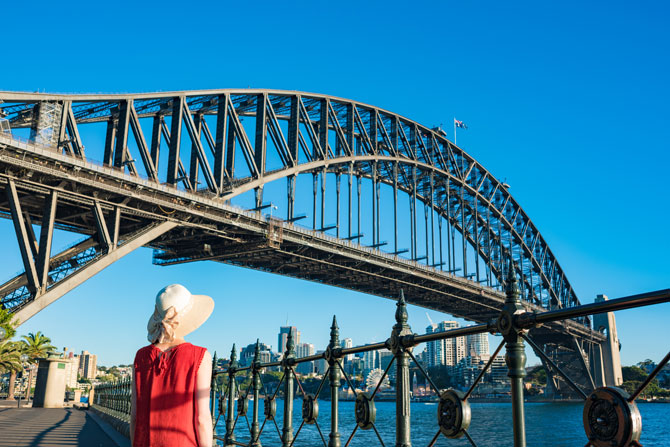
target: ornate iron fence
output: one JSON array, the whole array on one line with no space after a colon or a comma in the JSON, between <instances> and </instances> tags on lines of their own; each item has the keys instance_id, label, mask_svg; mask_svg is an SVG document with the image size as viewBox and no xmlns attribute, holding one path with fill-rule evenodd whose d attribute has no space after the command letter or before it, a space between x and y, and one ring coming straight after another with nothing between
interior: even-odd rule
<instances>
[{"instance_id":1,"label":"ornate iron fence","mask_svg":"<svg viewBox=\"0 0 670 447\"><path fill-rule=\"evenodd\" d=\"M641 419L635 400L670 360L669 352L632 395L617 387L601 387L587 395L541 348L525 335L528 330L539 325L590 315L670 302L670 289L541 313L526 312L520 299L515 276L511 275L506 284L506 302L497 319L487 323L422 335L414 334L409 326L405 300L402 291L398 302L391 337L385 341L351 348L340 348L338 325L334 316L330 332L330 343L324 353L297 358L292 333L288 334L287 349L281 362L259 362L260 351L258 341L251 366L239 367L235 345L227 368L213 370L211 393L211 411L215 428L221 417L225 418L225 436L213 436L225 446L260 447L260 437L267 426L274 426L277 436L277 446L292 447L306 426L314 426L324 447L341 447L342 441L339 419L339 393L344 381L355 394L355 424L343 445L348 447L358 430L373 430L381 446L385 444L377 428L375 400L382 382L392 367L396 368L395 407L395 447L411 447L410 428L410 363L414 364L438 397L438 409L434 434L427 447L433 447L441 435L451 439L464 437L475 447L476 443L468 431L472 418L468 399L504 346L506 350L505 360L510 380L513 417L514 447L526 447L523 386L526 359L524 341L528 343L584 400L583 420L588 447L640 447ZM466 391L439 388L412 352L412 348L421 343L477 334L486 332L502 335L503 339L483 369ZM342 363L343 356L384 349L390 350L393 356L372 393L358 392ZM120 421L129 422L131 407L131 380L96 386L92 406ZM297 364L325 359L328 366L315 393L308 393L296 372ZM330 430L326 437L318 421L320 395L327 379L330 387ZM274 391L270 391L263 380L263 369L281 367L281 377ZM241 420L245 421L249 431L249 442L241 442L236 439L235 429ZM302 398L300 426L294 432L293 417L296 392ZM281 429L276 420L278 393L283 390L283 419ZM244 376L251 379L246 386L239 380ZM262 422L261 417L261 391L263 395Z\"/></svg>"},{"instance_id":2,"label":"ornate iron fence","mask_svg":"<svg viewBox=\"0 0 670 447\"><path fill-rule=\"evenodd\" d=\"M239 367L234 345L227 368L214 371L214 375L227 375L225 391L218 394L219 417L225 416L225 436L214 436L226 446L260 447L260 437L266 425L273 424L277 433L277 446L292 447L307 424L315 426L324 447L341 447L343 439L339 422L339 391L344 381L355 394L355 424L343 445L348 447L358 430L373 430L381 446L386 447L376 425L375 401L382 379L372 393L358 392L342 365L342 358L347 355L388 348L393 355L381 378L386 377L394 364L396 369L395 404L395 447L411 447L410 428L410 363L414 364L439 398L435 432L427 447L433 447L441 435L447 438L465 438L475 447L476 443L468 431L472 418L468 399L504 346L506 350L505 358L511 387L514 447L526 447L524 407L525 341L584 399L583 420L588 447L640 447L641 419L635 400L670 359L670 352L631 396L621 388L601 387L587 395L541 348L526 336L527 331L539 325L596 314L656 304L670 301L670 289L634 296L540 313L527 312L521 303L515 275L507 277L505 304L497 319L483 324L423 335L414 334L409 326L405 300L402 291L398 302L391 337L385 341L351 348L340 348L339 333L335 317L331 327L330 342L325 352L296 359L294 342L289 332L286 351L281 362L260 363L258 342L251 366ZM486 332L502 335L503 340L466 392L453 389L439 389L412 352L412 348L421 343ZM325 359L328 366L315 394L307 393L295 371L297 364ZM330 431L326 436L318 421L319 403L318 397L327 379L330 386ZM262 379L263 368L280 367L282 372L280 383L274 393L268 393ZM293 418L296 385L302 400L302 420L294 435ZM284 394L283 421L281 430L275 419L277 394L282 385ZM240 420L245 420L249 431L249 442L241 442L236 439L235 429ZM251 374L251 382L242 390L237 379L242 374ZM262 389L264 393L262 424L259 418Z\"/></svg>"},{"instance_id":3,"label":"ornate iron fence","mask_svg":"<svg viewBox=\"0 0 670 447\"><path fill-rule=\"evenodd\" d=\"M104 383L94 387L93 400L90 405L99 411L115 419L125 423L130 423L131 407L131 391L132 382L129 377L108 383Z\"/></svg>"}]
</instances>

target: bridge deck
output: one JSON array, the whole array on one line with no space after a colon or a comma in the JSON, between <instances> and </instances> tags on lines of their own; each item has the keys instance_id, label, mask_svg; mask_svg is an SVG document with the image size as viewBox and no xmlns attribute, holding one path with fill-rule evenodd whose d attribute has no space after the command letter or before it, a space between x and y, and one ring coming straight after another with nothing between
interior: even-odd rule
<instances>
[{"instance_id":1,"label":"bridge deck","mask_svg":"<svg viewBox=\"0 0 670 447\"><path fill-rule=\"evenodd\" d=\"M5 407L0 409L0 447L45 447L60 446L117 447L116 443L111 440L87 412L69 408L62 409L24 408L19 409Z\"/></svg>"}]
</instances>

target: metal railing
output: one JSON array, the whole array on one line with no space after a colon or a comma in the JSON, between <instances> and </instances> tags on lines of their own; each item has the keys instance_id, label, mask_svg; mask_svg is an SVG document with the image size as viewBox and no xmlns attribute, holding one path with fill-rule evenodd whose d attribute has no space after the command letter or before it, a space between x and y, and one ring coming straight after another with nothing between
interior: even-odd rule
<instances>
[{"instance_id":1,"label":"metal railing","mask_svg":"<svg viewBox=\"0 0 670 447\"><path fill-rule=\"evenodd\" d=\"M119 421L130 424L132 382L130 378L125 378L113 382L100 384L93 388L93 398L90 405L101 412Z\"/></svg>"},{"instance_id":2,"label":"metal railing","mask_svg":"<svg viewBox=\"0 0 670 447\"><path fill-rule=\"evenodd\" d=\"M525 311L519 295L516 279L513 275L507 278L505 304L497 319L487 323L422 335L414 334L409 326L405 300L401 291L395 315L395 323L390 338L382 342L349 348L340 348L339 333L335 317L331 327L330 342L325 352L301 358L295 357L295 345L292 335L288 333L287 348L281 361L261 363L258 342L251 366L239 367L234 345L228 367L214 371L212 411L218 405L218 418L225 417L225 436L215 435L215 440L222 441L224 446L260 447L260 437L267 425L274 425L277 435L277 446L293 447L306 425L314 425L324 447L348 447L358 430L373 430L381 446L385 444L375 424L376 417L375 398L382 382L395 362L395 446L410 447L410 363L414 364L438 397L438 415L429 447L433 447L441 435L450 438L465 438L475 447L476 443L468 431L472 418L468 400L504 346L506 350L505 360L510 381L513 424L514 447L526 447L524 406L525 341L584 399L584 427L589 447L640 446L641 416L634 401L670 360L669 352L637 390L630 395L622 389L614 387L601 387L588 394L581 388L536 344L527 335L528 330L546 323L590 315L670 302L670 289L634 296L540 313ZM503 340L467 391L439 388L411 351L420 343L478 334L486 332L502 335ZM342 364L343 356L382 349L389 349L393 356L372 393L358 392ZM339 391L344 381L355 394L355 425L344 441L339 426ZM297 364L324 359L328 366L315 394L308 393L295 372ZM318 421L319 397L327 379L330 386L330 431L326 436ZM262 380L263 369L281 367L281 379L274 392L268 392ZM302 420L294 435L293 419L295 392L302 396ZM275 419L277 395L283 384L283 421L281 430ZM237 441L235 430L241 420L246 420L250 439L246 442ZM244 391L238 383L237 377L250 374L251 380ZM226 375L225 387L216 387L218 375ZM261 390L264 396L261 423Z\"/></svg>"},{"instance_id":3,"label":"metal railing","mask_svg":"<svg viewBox=\"0 0 670 447\"><path fill-rule=\"evenodd\" d=\"M542 313L526 312L520 300L515 276L507 280L505 304L498 318L487 323L422 335L413 334L409 325L405 299L401 291L391 337L385 341L349 348L340 348L338 327L335 317L330 330L330 343L324 353L296 358L294 341L289 331L286 351L281 361L260 363L260 350L258 341L253 360L249 366L240 367L237 360L237 351L233 345L229 366L213 370L211 392L211 412L215 428L222 416L225 420L225 436L213 436L225 446L259 447L261 435L267 427L275 427L277 446L293 447L306 426L314 426L324 447L348 447L358 430L372 430L381 446L385 444L376 425L375 401L384 379L395 365L395 446L411 447L410 426L410 363L414 364L438 398L438 411L433 435L427 447L433 447L441 435L451 439L464 437L475 447L476 443L468 431L472 420L469 398L504 347L511 388L514 447L526 447L523 386L526 359L524 341L528 343L585 401L583 418L588 447L638 447L643 424L635 400L670 360L669 352L631 395L617 387L599 387L588 395L527 336L527 331L542 324L583 316L670 302L670 289ZM439 388L412 352L412 348L421 343L485 333L502 334L503 340L466 391ZM384 349L390 350L393 356L372 392L357 391L341 360L348 355ZM128 379L96 386L92 406L120 421L129 422L131 407L131 381ZM339 423L339 395L344 382L355 394L355 424L344 442ZM315 393L308 393L296 372L297 365L324 359L328 365ZM320 395L327 381L330 388L330 429L326 436L318 420ZM263 382L264 368L281 368L281 377L273 392ZM293 425L294 401L298 394L302 399L302 419L296 431ZM235 429L243 419L249 431L249 441L241 442L236 438ZM279 391L283 392L283 419L281 427L276 422ZM250 380L245 390L239 379L243 376Z\"/></svg>"}]
</instances>

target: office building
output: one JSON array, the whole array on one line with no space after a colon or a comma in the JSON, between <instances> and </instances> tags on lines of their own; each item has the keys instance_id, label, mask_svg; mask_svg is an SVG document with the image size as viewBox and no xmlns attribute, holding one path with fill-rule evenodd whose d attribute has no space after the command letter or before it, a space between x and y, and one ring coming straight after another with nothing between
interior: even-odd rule
<instances>
[{"instance_id":1,"label":"office building","mask_svg":"<svg viewBox=\"0 0 670 447\"><path fill-rule=\"evenodd\" d=\"M474 357L478 357L487 360L490 356L489 350L489 346L488 333L482 333L478 334L469 335L466 337L467 347L467 356Z\"/></svg>"},{"instance_id":2,"label":"office building","mask_svg":"<svg viewBox=\"0 0 670 447\"><path fill-rule=\"evenodd\" d=\"M79 357L79 366L78 370L79 374L82 379L94 379L97 375L97 356L89 353L88 351L83 351Z\"/></svg>"},{"instance_id":3,"label":"office building","mask_svg":"<svg viewBox=\"0 0 670 447\"><path fill-rule=\"evenodd\" d=\"M344 349L353 347L353 342L351 338L346 338L340 341L341 348L345 348ZM354 356L354 354L349 354L344 356L344 362L347 363L353 360Z\"/></svg>"},{"instance_id":4,"label":"office building","mask_svg":"<svg viewBox=\"0 0 670 447\"><path fill-rule=\"evenodd\" d=\"M314 345L310 343L301 343L296 346L296 357L300 358L309 356L314 355L315 351ZM297 365L296 370L297 373L305 375L310 374L314 372L314 362L305 362Z\"/></svg>"},{"instance_id":5,"label":"office building","mask_svg":"<svg viewBox=\"0 0 670 447\"><path fill-rule=\"evenodd\" d=\"M432 367L444 365L449 366L455 366L462 359L466 356L466 342L465 337L456 337L454 338L438 340L426 343L426 362L428 367ZM444 321L438 324L431 324L426 329L426 333L442 332L459 327L459 323L454 321Z\"/></svg>"},{"instance_id":6,"label":"office building","mask_svg":"<svg viewBox=\"0 0 670 447\"><path fill-rule=\"evenodd\" d=\"M239 361L240 366L245 367L250 366L253 361L256 347L256 343L252 343L242 348ZM264 343L259 343L259 361L263 363L270 362L272 358L271 346Z\"/></svg>"},{"instance_id":7,"label":"office building","mask_svg":"<svg viewBox=\"0 0 670 447\"><path fill-rule=\"evenodd\" d=\"M277 352L283 354L286 352L286 345L289 332L292 336L295 347L300 343L300 333L295 326L284 326L280 328L278 336Z\"/></svg>"}]
</instances>

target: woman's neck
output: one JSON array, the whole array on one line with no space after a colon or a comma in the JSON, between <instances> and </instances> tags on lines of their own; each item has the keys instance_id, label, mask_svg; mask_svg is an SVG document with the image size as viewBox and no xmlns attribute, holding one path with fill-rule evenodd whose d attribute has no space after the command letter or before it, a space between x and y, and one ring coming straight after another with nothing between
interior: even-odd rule
<instances>
[{"instance_id":1,"label":"woman's neck","mask_svg":"<svg viewBox=\"0 0 670 447\"><path fill-rule=\"evenodd\" d=\"M172 340L173 341L162 343L157 343L153 345L164 351L168 349L172 348L185 342L186 341L182 338L176 338Z\"/></svg>"}]
</instances>

